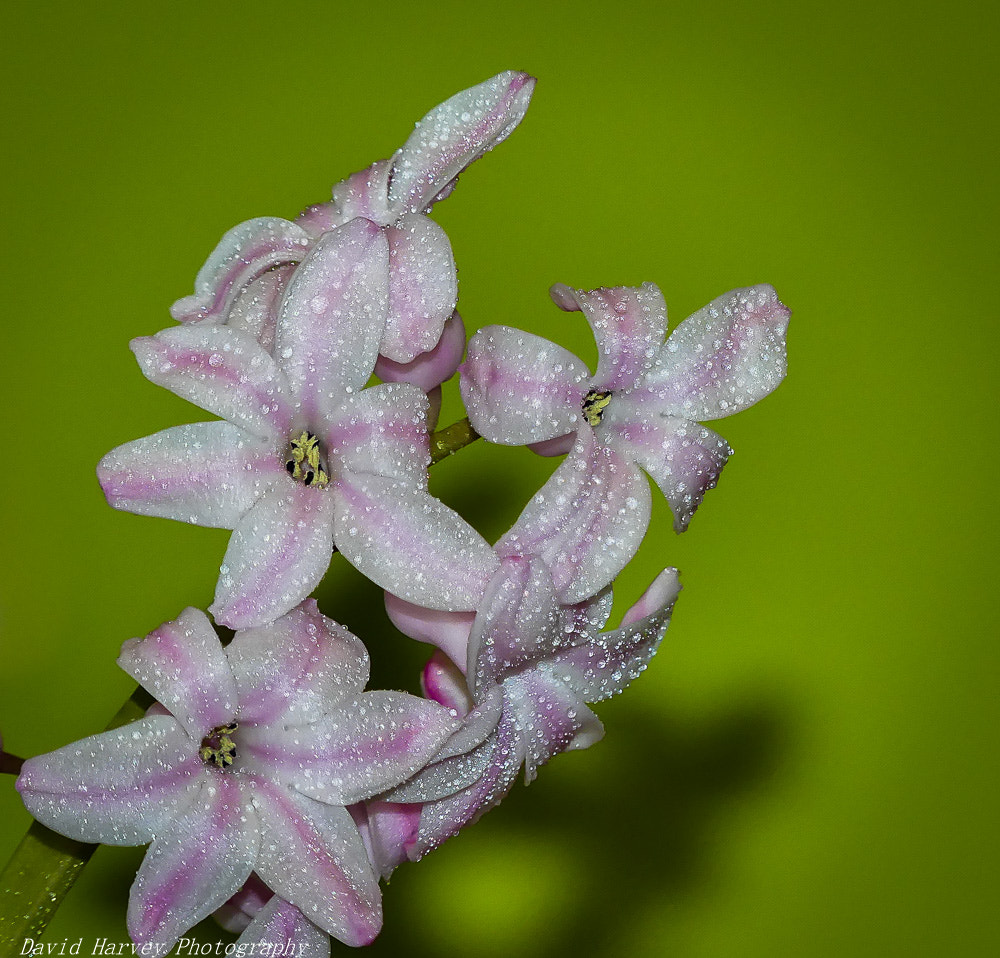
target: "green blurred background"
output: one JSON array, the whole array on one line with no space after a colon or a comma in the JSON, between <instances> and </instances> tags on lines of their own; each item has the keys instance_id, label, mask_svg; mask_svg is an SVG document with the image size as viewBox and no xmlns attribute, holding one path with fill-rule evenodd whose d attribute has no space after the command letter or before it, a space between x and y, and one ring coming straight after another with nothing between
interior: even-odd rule
<instances>
[{"instance_id":1,"label":"green blurred background","mask_svg":"<svg viewBox=\"0 0 1000 958\"><path fill-rule=\"evenodd\" d=\"M449 232L460 268L460 308L470 329L498 321L537 331L592 359L595 349L581 317L559 313L545 293L555 280L582 287L658 282L676 322L727 289L768 281L793 310L788 381L763 404L717 426L738 451L685 536L675 537L662 499L639 558L619 582L619 613L664 564L681 568L685 589L662 652L627 694L598 708L609 734L589 752L561 756L480 823L418 865L400 868L385 891L386 927L373 955L755 957L1000 955L997 867L997 677L995 569L997 116L994 4L827 3L505 3L494 11L451 0L435 4L11 3L2 48L6 439L0 724L10 750L33 755L102 728L132 687L113 662L122 640L148 631L187 605L208 605L228 533L117 513L105 506L92 470L113 445L204 414L141 378L126 342L169 325L168 304L191 290L195 272L225 229L254 215L289 215L328 196L333 182L398 148L419 116L454 92L511 67L540 77L523 127L469 172L434 216ZM431 488L492 538L505 529L555 464L522 450L474 447L435 469ZM391 633L374 588L338 560L318 593L322 607L367 639L380 684L414 688L425 649ZM57 916L49 937L124 940L125 895L142 850L102 848ZM29 822L7 781L0 793L4 857ZM460 415L452 394L444 417Z\"/></svg>"}]
</instances>

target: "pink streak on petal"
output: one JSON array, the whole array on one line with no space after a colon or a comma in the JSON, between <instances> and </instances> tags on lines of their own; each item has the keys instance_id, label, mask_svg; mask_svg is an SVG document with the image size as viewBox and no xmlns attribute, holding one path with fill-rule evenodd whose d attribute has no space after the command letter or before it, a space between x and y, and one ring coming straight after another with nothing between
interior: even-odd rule
<instances>
[{"instance_id":1,"label":"pink streak on petal","mask_svg":"<svg viewBox=\"0 0 1000 958\"><path fill-rule=\"evenodd\" d=\"M427 217L417 213L406 213L385 231L389 246L389 312L380 352L395 362L410 363L420 354L432 350L441 337L443 325L452 316L457 298L457 279L455 263L449 240L443 229Z\"/></svg>"},{"instance_id":2,"label":"pink streak on petal","mask_svg":"<svg viewBox=\"0 0 1000 958\"><path fill-rule=\"evenodd\" d=\"M630 405L632 397L624 397L606 427L622 452L650 475L668 501L674 516L674 531L683 532L709 489L714 488L732 450L724 439L712 430L697 423L671 416L649 417L638 403Z\"/></svg>"},{"instance_id":3,"label":"pink streak on petal","mask_svg":"<svg viewBox=\"0 0 1000 958\"><path fill-rule=\"evenodd\" d=\"M426 489L427 476L426 469L430 462L429 440L426 421L428 402L426 395L415 386L405 383L391 383L376 385L346 399L342 406L330 413L323 436L332 474L367 474L397 478L411 482Z\"/></svg>"},{"instance_id":4,"label":"pink streak on petal","mask_svg":"<svg viewBox=\"0 0 1000 958\"><path fill-rule=\"evenodd\" d=\"M479 330L469 342L466 360L459 369L461 395L473 428L490 442L515 445L552 439L575 431L583 421L581 405L588 388L589 372L581 360L565 349L536 335L504 326L488 326Z\"/></svg>"},{"instance_id":5,"label":"pink streak on petal","mask_svg":"<svg viewBox=\"0 0 1000 958\"><path fill-rule=\"evenodd\" d=\"M237 709L237 695L232 673L218 637L205 614L195 608L187 608L174 620L164 624L142 639L135 638L124 643L118 661L119 666L139 682L176 717L195 741L199 741L208 731L231 720Z\"/></svg>"},{"instance_id":6,"label":"pink streak on petal","mask_svg":"<svg viewBox=\"0 0 1000 958\"><path fill-rule=\"evenodd\" d=\"M286 481L265 494L236 527L223 561L214 604L210 609L216 621L235 629L244 629L266 624L287 612L305 598L316 587L328 568L333 548L333 497L328 489L313 489L287 477Z\"/></svg>"},{"instance_id":7,"label":"pink streak on petal","mask_svg":"<svg viewBox=\"0 0 1000 958\"><path fill-rule=\"evenodd\" d=\"M270 782L258 781L255 791L264 833L258 867L259 874L277 894L298 907L329 934L350 945L357 946L370 943L381 928L382 913L380 892L357 827L345 808L326 805Z\"/></svg>"},{"instance_id":8,"label":"pink streak on petal","mask_svg":"<svg viewBox=\"0 0 1000 958\"><path fill-rule=\"evenodd\" d=\"M281 442L286 439L290 429L292 412L287 396L285 380L270 355L245 333L222 326L176 327L164 330L152 337L139 337L129 344L147 378L206 410L265 439Z\"/></svg>"},{"instance_id":9,"label":"pink streak on petal","mask_svg":"<svg viewBox=\"0 0 1000 958\"><path fill-rule=\"evenodd\" d=\"M330 408L336 408L345 394L362 388L373 371L388 312L388 246L382 228L360 217L321 237L292 276L279 309L275 337L275 356L289 383L290 391L308 420L323 419Z\"/></svg>"},{"instance_id":10,"label":"pink streak on petal","mask_svg":"<svg viewBox=\"0 0 1000 958\"><path fill-rule=\"evenodd\" d=\"M593 331L598 349L599 361L593 382L595 388L614 392L630 388L653 366L666 333L667 321L666 305L661 292L654 284L647 283L640 287L601 288L591 291L573 291Z\"/></svg>"},{"instance_id":11,"label":"pink streak on petal","mask_svg":"<svg viewBox=\"0 0 1000 958\"><path fill-rule=\"evenodd\" d=\"M699 421L718 419L744 410L769 394L781 383L786 371L786 333L790 312L778 299L773 287L764 284L747 289L738 289L719 297L680 324L660 351L657 364L635 392L636 401L643 401L645 396L658 405L661 412Z\"/></svg>"},{"instance_id":12,"label":"pink streak on petal","mask_svg":"<svg viewBox=\"0 0 1000 958\"><path fill-rule=\"evenodd\" d=\"M299 261L305 256L309 243L308 233L294 223L275 217L262 217L239 224L225 234L198 274L195 284L195 294L176 301L170 309L172 317L181 323L225 322L230 307L241 291L266 270L279 264Z\"/></svg>"},{"instance_id":13,"label":"pink streak on petal","mask_svg":"<svg viewBox=\"0 0 1000 958\"><path fill-rule=\"evenodd\" d=\"M221 772L207 777L199 795L187 811L176 819L165 833L157 837L147 853L131 891L128 913L128 926L131 937L139 944L160 944L171 947L179 936L230 898L248 878L256 858L260 840L256 814L243 792L241 778Z\"/></svg>"},{"instance_id":14,"label":"pink streak on petal","mask_svg":"<svg viewBox=\"0 0 1000 958\"><path fill-rule=\"evenodd\" d=\"M164 517L210 527L233 528L243 514L251 508L267 486L284 474L271 442L259 438L227 422L214 421L173 427L118 447L103 457L97 468L98 478L110 506L138 514Z\"/></svg>"},{"instance_id":15,"label":"pink streak on petal","mask_svg":"<svg viewBox=\"0 0 1000 958\"><path fill-rule=\"evenodd\" d=\"M322 614L314 599L308 599L270 625L240 631L226 649L240 699L239 722L265 726L276 723L293 726L314 722L344 699L352 698L361 692L368 681L369 663L367 651L359 639L342 626Z\"/></svg>"}]
</instances>

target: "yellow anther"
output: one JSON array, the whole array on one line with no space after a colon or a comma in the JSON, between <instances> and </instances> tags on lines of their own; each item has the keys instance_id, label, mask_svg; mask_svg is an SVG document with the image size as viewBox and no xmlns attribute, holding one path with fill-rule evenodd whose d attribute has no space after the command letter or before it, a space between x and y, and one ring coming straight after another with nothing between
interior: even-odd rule
<instances>
[{"instance_id":1,"label":"yellow anther","mask_svg":"<svg viewBox=\"0 0 1000 958\"><path fill-rule=\"evenodd\" d=\"M239 724L234 722L214 728L203 740L199 752L199 756L204 763L223 769L231 767L237 755L236 744L230 736L235 733Z\"/></svg>"},{"instance_id":2,"label":"yellow anther","mask_svg":"<svg viewBox=\"0 0 1000 958\"><path fill-rule=\"evenodd\" d=\"M583 399L582 410L585 418L590 426L595 427L602 421L604 411L611 401L612 393L607 391L590 390Z\"/></svg>"},{"instance_id":3,"label":"yellow anther","mask_svg":"<svg viewBox=\"0 0 1000 958\"><path fill-rule=\"evenodd\" d=\"M329 475L324 471L320 453L319 440L309 432L303 431L298 437L291 440L289 448L290 457L286 461L286 469L293 478L313 487L321 488L329 484Z\"/></svg>"}]
</instances>

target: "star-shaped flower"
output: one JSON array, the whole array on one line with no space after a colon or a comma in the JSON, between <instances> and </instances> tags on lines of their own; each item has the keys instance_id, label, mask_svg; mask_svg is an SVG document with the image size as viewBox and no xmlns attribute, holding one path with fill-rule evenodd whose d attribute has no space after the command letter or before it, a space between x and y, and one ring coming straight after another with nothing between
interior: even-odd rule
<instances>
[{"instance_id":1,"label":"star-shaped flower","mask_svg":"<svg viewBox=\"0 0 1000 958\"><path fill-rule=\"evenodd\" d=\"M272 891L304 912L326 932L353 945L368 943L377 933L382 919L379 889L359 833L346 807L396 784L420 768L456 726L450 712L435 703L400 692L363 692L368 676L368 655L357 637L319 613L310 600L266 628L240 632L224 650L205 614L190 608L146 637L125 642L118 663L159 700L142 721L97 735L27 761L17 784L28 810L42 823L77 840L122 845L152 843L132 887L128 913L129 932L138 944L159 943L166 952L184 931L229 900L255 871Z\"/></svg>"},{"instance_id":2,"label":"star-shaped flower","mask_svg":"<svg viewBox=\"0 0 1000 958\"><path fill-rule=\"evenodd\" d=\"M412 384L384 384L363 390L372 371L386 314L385 235L368 220L356 219L321 238L297 270L285 294L278 317L274 356L242 331L218 325L176 327L133 341L132 347L146 377L226 420L174 427L116 448L101 461L97 473L110 505L123 510L234 530L222 567L212 611L218 621L235 629L264 624L292 608L316 587L328 567L334 545L365 575L404 598L438 608L462 608L478 594L476 569L490 569L495 560L486 542L462 519L427 492L428 444L425 395Z\"/></svg>"},{"instance_id":3,"label":"star-shaped flower","mask_svg":"<svg viewBox=\"0 0 1000 958\"><path fill-rule=\"evenodd\" d=\"M275 217L261 217L242 223L226 233L197 276L194 294L177 301L170 312L180 323L226 323L249 331L270 347L274 309L298 264L326 233L361 216L383 232L387 253L379 267L387 273L388 315L379 352L392 363L406 364L433 349L440 340L444 323L452 316L457 296L456 270L450 244L444 230L425 215L435 203L450 194L462 170L504 140L520 122L528 107L535 80L525 73L506 71L443 102L419 121L409 138L390 160L380 160L333 187L333 201L309 208L295 222Z\"/></svg>"},{"instance_id":4,"label":"star-shaped flower","mask_svg":"<svg viewBox=\"0 0 1000 958\"><path fill-rule=\"evenodd\" d=\"M570 352L535 335L503 326L484 327L472 339L461 372L461 391L473 428L491 442L507 444L538 444L537 452L571 452L526 508L513 529L495 545L498 556L541 554L549 564L562 602L575 603L594 594L610 582L635 553L649 523L650 497L644 473L649 474L671 504L676 531L683 531L707 490L713 487L731 451L724 438L699 423L738 413L773 391L785 375L785 333L790 313L767 284L728 292L681 323L664 342L668 317L662 294L654 284L581 291L558 285L551 290L554 301L566 311L583 310L597 341L599 360L595 375Z\"/></svg>"},{"instance_id":5,"label":"star-shaped flower","mask_svg":"<svg viewBox=\"0 0 1000 958\"><path fill-rule=\"evenodd\" d=\"M440 645L423 672L426 695L465 716L462 724L430 763L412 779L382 797L392 802L424 802L417 829L408 833L385 816L375 823L383 841L398 848L395 860L383 849L382 858L394 864L406 857L415 860L496 805L510 789L523 766L526 784L536 777L538 768L559 752L587 747L605 734L601 722L587 706L621 692L648 665L665 632L680 588L675 569L664 570L625 616L619 629L602 632L611 608L610 588L588 601L570 607L559 602L548 566L537 557L506 558L489 585L476 618L429 612L388 597L387 608L395 624L412 637Z\"/></svg>"}]
</instances>

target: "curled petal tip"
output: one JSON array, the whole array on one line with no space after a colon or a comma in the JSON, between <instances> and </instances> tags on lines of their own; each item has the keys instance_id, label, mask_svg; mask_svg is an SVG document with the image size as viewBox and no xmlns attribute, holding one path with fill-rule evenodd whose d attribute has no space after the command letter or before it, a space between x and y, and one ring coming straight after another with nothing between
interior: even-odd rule
<instances>
[{"instance_id":1,"label":"curled petal tip","mask_svg":"<svg viewBox=\"0 0 1000 958\"><path fill-rule=\"evenodd\" d=\"M665 569L656 577L637 602L627 610L620 626L625 627L651 615L661 610L668 609L675 603L682 587L679 580L679 572L674 566Z\"/></svg>"},{"instance_id":2,"label":"curled petal tip","mask_svg":"<svg viewBox=\"0 0 1000 958\"><path fill-rule=\"evenodd\" d=\"M580 311L581 307L574 290L566 284L560 283L556 283L551 286L549 292L550 296L555 304L561 309L568 312L576 311Z\"/></svg>"}]
</instances>

